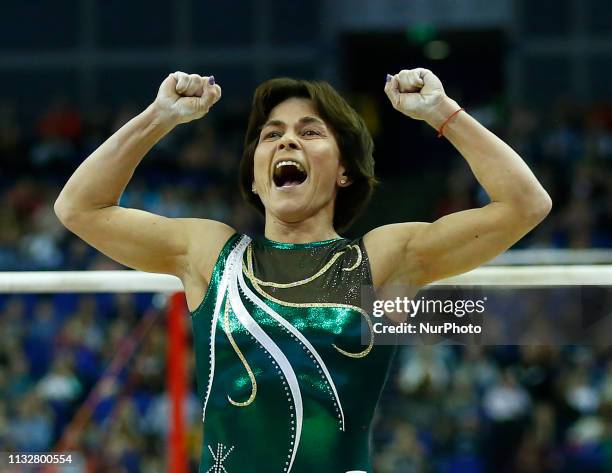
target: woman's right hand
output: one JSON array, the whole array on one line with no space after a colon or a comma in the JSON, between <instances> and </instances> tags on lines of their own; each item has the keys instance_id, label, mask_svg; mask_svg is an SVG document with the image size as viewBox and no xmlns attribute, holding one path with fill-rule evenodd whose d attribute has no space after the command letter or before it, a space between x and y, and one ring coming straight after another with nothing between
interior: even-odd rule
<instances>
[{"instance_id":1,"label":"woman's right hand","mask_svg":"<svg viewBox=\"0 0 612 473\"><path fill-rule=\"evenodd\" d=\"M213 76L200 76L196 74L188 74L178 71L171 74L162 82L153 105L162 120L167 121L174 125L185 123L202 118L221 97L221 87L215 83Z\"/></svg>"}]
</instances>

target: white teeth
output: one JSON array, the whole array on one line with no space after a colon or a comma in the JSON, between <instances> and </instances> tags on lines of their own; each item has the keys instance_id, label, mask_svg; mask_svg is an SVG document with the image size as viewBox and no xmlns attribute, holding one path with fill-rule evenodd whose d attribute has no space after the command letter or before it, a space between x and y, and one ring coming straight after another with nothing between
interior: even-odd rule
<instances>
[{"instance_id":1,"label":"white teeth","mask_svg":"<svg viewBox=\"0 0 612 473\"><path fill-rule=\"evenodd\" d=\"M283 166L292 165L296 166L301 172L304 172L304 169L301 164L295 161L285 160L287 161L281 161L276 164L275 168L277 169Z\"/></svg>"}]
</instances>

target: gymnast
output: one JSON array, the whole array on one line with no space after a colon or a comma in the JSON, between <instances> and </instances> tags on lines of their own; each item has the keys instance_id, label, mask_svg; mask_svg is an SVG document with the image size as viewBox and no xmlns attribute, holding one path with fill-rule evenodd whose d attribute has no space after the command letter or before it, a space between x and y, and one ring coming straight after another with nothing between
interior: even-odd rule
<instances>
[{"instance_id":1,"label":"gymnast","mask_svg":"<svg viewBox=\"0 0 612 473\"><path fill-rule=\"evenodd\" d=\"M212 76L174 72L164 79L154 102L120 129L80 164L55 201L55 214L68 229L115 261L137 270L175 275L182 281L191 318L204 432L199 472L235 473L372 473L370 431L374 413L395 347L375 343L370 309L365 302L364 287L374 292L386 285L405 285L418 289L434 281L474 269L509 248L543 220L551 208L551 199L523 160L513 150L446 95L440 79L428 69L418 68L388 75L384 90L394 109L415 120L424 120L459 151L490 198L488 205L447 215L433 222L406 222L381 226L354 240L340 237L367 205L375 182L372 139L362 119L328 83L281 78L270 79L255 90L239 172L239 185L244 198L265 216L265 230L262 236L246 236L222 222L198 218L170 218L119 205L119 200L139 163L151 148L178 125L205 117L221 97L221 89ZM395 159L410 153L409 140Z\"/></svg>"}]
</instances>

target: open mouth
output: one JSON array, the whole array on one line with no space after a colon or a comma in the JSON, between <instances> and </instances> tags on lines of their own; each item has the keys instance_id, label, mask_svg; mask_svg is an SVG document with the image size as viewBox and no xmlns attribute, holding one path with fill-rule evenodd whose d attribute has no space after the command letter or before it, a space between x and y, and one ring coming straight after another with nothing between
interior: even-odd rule
<instances>
[{"instance_id":1,"label":"open mouth","mask_svg":"<svg viewBox=\"0 0 612 473\"><path fill-rule=\"evenodd\" d=\"M299 185L305 181L307 177L307 174L302 165L296 161L290 160L282 160L275 165L272 178L273 177L274 184L278 187L290 187Z\"/></svg>"}]
</instances>

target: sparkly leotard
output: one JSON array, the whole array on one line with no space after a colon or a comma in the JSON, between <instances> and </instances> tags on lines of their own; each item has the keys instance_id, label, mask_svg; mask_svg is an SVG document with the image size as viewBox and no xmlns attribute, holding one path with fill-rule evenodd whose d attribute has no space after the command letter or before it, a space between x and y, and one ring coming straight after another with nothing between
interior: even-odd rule
<instances>
[{"instance_id":1,"label":"sparkly leotard","mask_svg":"<svg viewBox=\"0 0 612 473\"><path fill-rule=\"evenodd\" d=\"M375 407L386 378L395 347L375 345L363 292L372 282L368 258L362 240L337 239L303 244L280 243L262 238L252 240L247 236L234 234L225 245L216 263L206 295L192 316L199 396L203 402L203 442L199 473L320 473L373 472L370 457L370 429Z\"/></svg>"}]
</instances>

